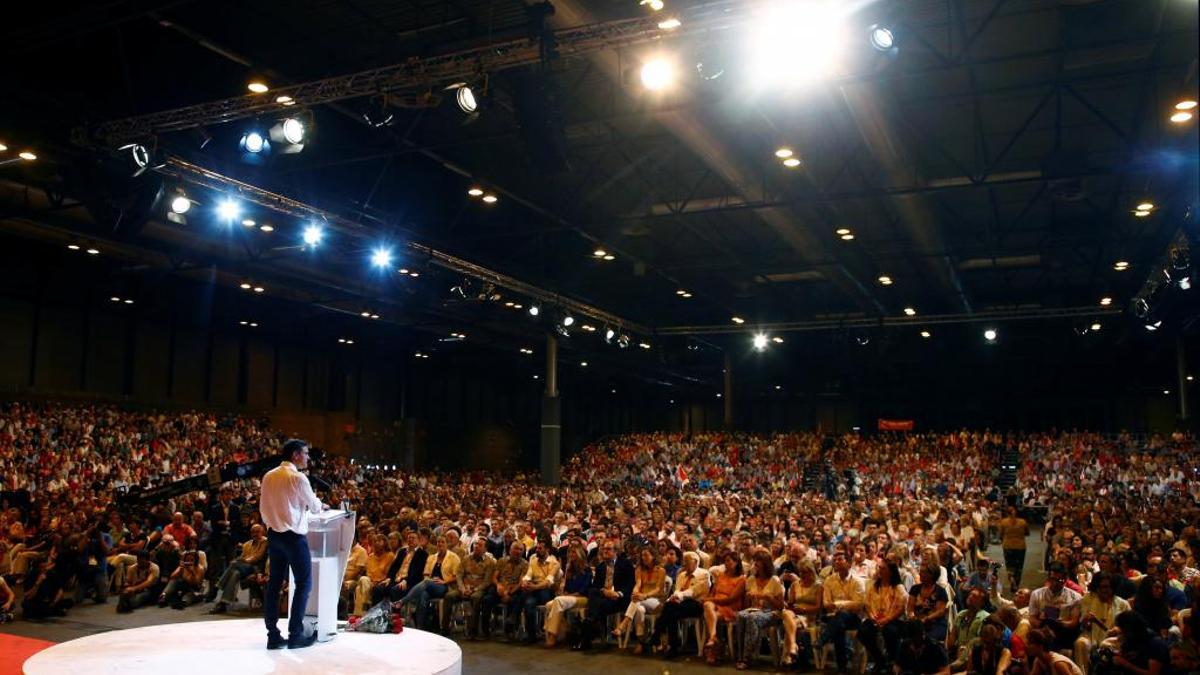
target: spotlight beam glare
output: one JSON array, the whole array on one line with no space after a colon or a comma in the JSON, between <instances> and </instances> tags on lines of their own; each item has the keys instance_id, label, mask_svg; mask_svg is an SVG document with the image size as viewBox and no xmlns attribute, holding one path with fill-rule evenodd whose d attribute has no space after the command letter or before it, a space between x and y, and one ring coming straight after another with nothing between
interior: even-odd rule
<instances>
[{"instance_id":1,"label":"spotlight beam glare","mask_svg":"<svg viewBox=\"0 0 1200 675\"><path fill-rule=\"evenodd\" d=\"M762 89L806 85L831 75L839 68L847 40L843 13L835 2L794 2L780 1L765 6L750 24L744 43L748 45L747 64L755 86Z\"/></svg>"}]
</instances>

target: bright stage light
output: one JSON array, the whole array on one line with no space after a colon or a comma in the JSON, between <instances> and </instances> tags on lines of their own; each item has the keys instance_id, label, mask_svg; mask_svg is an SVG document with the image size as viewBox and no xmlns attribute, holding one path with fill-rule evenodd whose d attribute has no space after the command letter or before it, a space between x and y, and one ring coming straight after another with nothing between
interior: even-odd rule
<instances>
[{"instance_id":1,"label":"bright stage light","mask_svg":"<svg viewBox=\"0 0 1200 675\"><path fill-rule=\"evenodd\" d=\"M754 335L752 343L755 350L760 352L765 350L768 347L769 339L767 335L760 333Z\"/></svg>"},{"instance_id":2,"label":"bright stage light","mask_svg":"<svg viewBox=\"0 0 1200 675\"><path fill-rule=\"evenodd\" d=\"M1178 124L1186 122L1193 118L1193 113L1186 111L1179 111L1170 116L1170 121Z\"/></svg>"},{"instance_id":3,"label":"bright stage light","mask_svg":"<svg viewBox=\"0 0 1200 675\"><path fill-rule=\"evenodd\" d=\"M230 199L225 199L218 204L217 209L217 213L219 218L227 223L230 223L238 218L241 212L241 208L237 201Z\"/></svg>"},{"instance_id":4,"label":"bright stage light","mask_svg":"<svg viewBox=\"0 0 1200 675\"><path fill-rule=\"evenodd\" d=\"M1179 101L1174 107L1177 110L1185 111L1195 109L1198 105L1196 100L1188 99Z\"/></svg>"},{"instance_id":5,"label":"bright stage light","mask_svg":"<svg viewBox=\"0 0 1200 675\"><path fill-rule=\"evenodd\" d=\"M994 342L997 338L997 331L993 329L986 329L984 332L984 336L986 340L990 342Z\"/></svg>"},{"instance_id":6,"label":"bright stage light","mask_svg":"<svg viewBox=\"0 0 1200 675\"><path fill-rule=\"evenodd\" d=\"M655 58L643 64L640 73L640 78L643 86L652 91L661 91L673 83L675 77L674 66L663 58Z\"/></svg>"},{"instance_id":7,"label":"bright stage light","mask_svg":"<svg viewBox=\"0 0 1200 675\"><path fill-rule=\"evenodd\" d=\"M477 112L479 108L477 100L473 91L469 86L463 85L458 88L456 94L456 103L462 112L468 114L473 114Z\"/></svg>"},{"instance_id":8,"label":"bright stage light","mask_svg":"<svg viewBox=\"0 0 1200 675\"><path fill-rule=\"evenodd\" d=\"M782 165L788 168L795 168L801 165L801 159L794 157L790 157L783 160Z\"/></svg>"},{"instance_id":9,"label":"bright stage light","mask_svg":"<svg viewBox=\"0 0 1200 675\"><path fill-rule=\"evenodd\" d=\"M240 144L242 150L252 154L258 154L269 148L269 144L262 134L256 131L249 131L243 135Z\"/></svg>"},{"instance_id":10,"label":"bright stage light","mask_svg":"<svg viewBox=\"0 0 1200 675\"><path fill-rule=\"evenodd\" d=\"M1096 322L1091 324L1089 328L1093 332L1099 332L1102 328L1102 323Z\"/></svg>"},{"instance_id":11,"label":"bright stage light","mask_svg":"<svg viewBox=\"0 0 1200 675\"><path fill-rule=\"evenodd\" d=\"M8 146L3 143L4 142L0 142L0 152L4 152L8 150Z\"/></svg>"},{"instance_id":12,"label":"bright stage light","mask_svg":"<svg viewBox=\"0 0 1200 675\"><path fill-rule=\"evenodd\" d=\"M1135 208L1136 211L1149 211L1155 209L1155 204L1147 201L1138 204Z\"/></svg>"},{"instance_id":13,"label":"bright stage light","mask_svg":"<svg viewBox=\"0 0 1200 675\"><path fill-rule=\"evenodd\" d=\"M481 197L484 193L483 189L477 186L473 186L466 191L470 197Z\"/></svg>"},{"instance_id":14,"label":"bright stage light","mask_svg":"<svg viewBox=\"0 0 1200 675\"><path fill-rule=\"evenodd\" d=\"M30 151L23 151L18 154L19 158L26 161L33 161L37 159L37 155Z\"/></svg>"},{"instance_id":15,"label":"bright stage light","mask_svg":"<svg viewBox=\"0 0 1200 675\"><path fill-rule=\"evenodd\" d=\"M283 138L288 142L294 144L299 144L304 140L305 129L303 123L294 118L288 118L282 122L282 128Z\"/></svg>"},{"instance_id":16,"label":"bright stage light","mask_svg":"<svg viewBox=\"0 0 1200 675\"><path fill-rule=\"evenodd\" d=\"M178 195L171 201L171 210L176 214L183 215L191 208L191 202L185 195Z\"/></svg>"},{"instance_id":17,"label":"bright stage light","mask_svg":"<svg viewBox=\"0 0 1200 675\"><path fill-rule=\"evenodd\" d=\"M811 0L806 2L780 1L768 5L751 21L750 32L744 39L749 48L747 59L749 70L757 86L765 88L807 84L830 75L837 69L846 43L843 17L836 3Z\"/></svg>"},{"instance_id":18,"label":"bright stage light","mask_svg":"<svg viewBox=\"0 0 1200 675\"><path fill-rule=\"evenodd\" d=\"M269 86L264 82L257 80L255 80L248 83L247 86L248 90L257 94L265 93L269 90Z\"/></svg>"},{"instance_id":19,"label":"bright stage light","mask_svg":"<svg viewBox=\"0 0 1200 675\"><path fill-rule=\"evenodd\" d=\"M319 245L323 237L323 228L316 225L309 225L304 231L303 236L303 240L306 245L312 247Z\"/></svg>"},{"instance_id":20,"label":"bright stage light","mask_svg":"<svg viewBox=\"0 0 1200 675\"><path fill-rule=\"evenodd\" d=\"M731 319L733 323L740 325L745 323L745 320L742 318L737 316L733 316Z\"/></svg>"},{"instance_id":21,"label":"bright stage light","mask_svg":"<svg viewBox=\"0 0 1200 675\"><path fill-rule=\"evenodd\" d=\"M931 338L931 333L927 330L923 330L920 332L920 336L925 339L927 339Z\"/></svg>"},{"instance_id":22,"label":"bright stage light","mask_svg":"<svg viewBox=\"0 0 1200 675\"><path fill-rule=\"evenodd\" d=\"M570 315L566 315L562 320L562 325L565 327L570 327L575 323L575 319Z\"/></svg>"},{"instance_id":23,"label":"bright stage light","mask_svg":"<svg viewBox=\"0 0 1200 675\"><path fill-rule=\"evenodd\" d=\"M482 196L482 201L488 204L493 204L498 201L498 197L494 194L489 193Z\"/></svg>"},{"instance_id":24,"label":"bright stage light","mask_svg":"<svg viewBox=\"0 0 1200 675\"><path fill-rule=\"evenodd\" d=\"M372 252L371 259L372 264L376 267L386 267L390 266L392 259L392 253L390 249L382 248L377 248Z\"/></svg>"},{"instance_id":25,"label":"bright stage light","mask_svg":"<svg viewBox=\"0 0 1200 675\"><path fill-rule=\"evenodd\" d=\"M539 306L535 305L531 305L528 311L530 315L536 317L540 314L540 310Z\"/></svg>"},{"instance_id":26,"label":"bright stage light","mask_svg":"<svg viewBox=\"0 0 1200 675\"><path fill-rule=\"evenodd\" d=\"M890 29L877 24L871 26L869 30L869 39L872 46L877 50L883 52L889 52L894 46L894 36Z\"/></svg>"},{"instance_id":27,"label":"bright stage light","mask_svg":"<svg viewBox=\"0 0 1200 675\"><path fill-rule=\"evenodd\" d=\"M792 157L795 152L789 148L785 147L780 147L774 153L776 157L782 159L786 159Z\"/></svg>"},{"instance_id":28,"label":"bright stage light","mask_svg":"<svg viewBox=\"0 0 1200 675\"><path fill-rule=\"evenodd\" d=\"M616 335L615 330L611 328L607 328L605 332L605 342L609 344Z\"/></svg>"},{"instance_id":29,"label":"bright stage light","mask_svg":"<svg viewBox=\"0 0 1200 675\"><path fill-rule=\"evenodd\" d=\"M905 307L903 311L906 316L915 316L917 312L916 312L915 308L909 307Z\"/></svg>"},{"instance_id":30,"label":"bright stage light","mask_svg":"<svg viewBox=\"0 0 1200 675\"><path fill-rule=\"evenodd\" d=\"M658 23L658 28L661 30L673 30L680 27L682 24L678 18L672 17Z\"/></svg>"},{"instance_id":31,"label":"bright stage light","mask_svg":"<svg viewBox=\"0 0 1200 675\"><path fill-rule=\"evenodd\" d=\"M1100 306L1108 306L1112 304L1113 300L1110 296L1105 296L1100 299Z\"/></svg>"}]
</instances>

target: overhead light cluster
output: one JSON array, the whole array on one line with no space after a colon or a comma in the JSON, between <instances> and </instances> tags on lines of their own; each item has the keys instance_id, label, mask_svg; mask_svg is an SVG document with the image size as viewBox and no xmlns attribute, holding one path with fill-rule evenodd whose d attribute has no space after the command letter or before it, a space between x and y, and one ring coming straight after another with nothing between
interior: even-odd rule
<instances>
[{"instance_id":1,"label":"overhead light cluster","mask_svg":"<svg viewBox=\"0 0 1200 675\"><path fill-rule=\"evenodd\" d=\"M1197 100L1188 98L1179 101L1174 106L1169 118L1172 123L1181 124L1192 120L1194 116L1194 111L1197 106Z\"/></svg>"},{"instance_id":2,"label":"overhead light cluster","mask_svg":"<svg viewBox=\"0 0 1200 675\"><path fill-rule=\"evenodd\" d=\"M489 191L478 185L473 185L467 189L468 196L473 199L478 199L486 204L490 205L495 204L498 200L497 195L493 192Z\"/></svg>"},{"instance_id":3,"label":"overhead light cluster","mask_svg":"<svg viewBox=\"0 0 1200 675\"><path fill-rule=\"evenodd\" d=\"M880 275L877 280L881 285L885 286L889 286L894 283L893 279L889 276L885 275Z\"/></svg>"},{"instance_id":4,"label":"overhead light cluster","mask_svg":"<svg viewBox=\"0 0 1200 675\"><path fill-rule=\"evenodd\" d=\"M522 347L519 351L522 355L523 354L527 356L533 355L534 351L531 349Z\"/></svg>"},{"instance_id":5,"label":"overhead light cluster","mask_svg":"<svg viewBox=\"0 0 1200 675\"><path fill-rule=\"evenodd\" d=\"M365 310L359 313L361 317L376 320L380 319L380 315L369 310Z\"/></svg>"},{"instance_id":6,"label":"overhead light cluster","mask_svg":"<svg viewBox=\"0 0 1200 675\"><path fill-rule=\"evenodd\" d=\"M841 240L846 241L851 241L855 239L855 236L849 228L842 227L835 230L835 234L838 235Z\"/></svg>"},{"instance_id":7,"label":"overhead light cluster","mask_svg":"<svg viewBox=\"0 0 1200 675\"><path fill-rule=\"evenodd\" d=\"M1134 213L1135 217L1148 217L1155 208L1156 208L1154 203L1147 201L1145 201L1138 204L1135 208Z\"/></svg>"},{"instance_id":8,"label":"overhead light cluster","mask_svg":"<svg viewBox=\"0 0 1200 675\"><path fill-rule=\"evenodd\" d=\"M1113 269L1119 272L1127 271L1131 265L1128 261L1121 260L1114 262Z\"/></svg>"},{"instance_id":9,"label":"overhead light cluster","mask_svg":"<svg viewBox=\"0 0 1200 675\"><path fill-rule=\"evenodd\" d=\"M1104 306L1109 306L1113 303L1113 298L1109 296L1105 296L1100 299L1099 305Z\"/></svg>"},{"instance_id":10,"label":"overhead light cluster","mask_svg":"<svg viewBox=\"0 0 1200 675\"><path fill-rule=\"evenodd\" d=\"M785 146L777 148L774 154L777 159L779 159L782 165L787 168L795 168L801 165L801 161L795 154L791 148Z\"/></svg>"},{"instance_id":11,"label":"overhead light cluster","mask_svg":"<svg viewBox=\"0 0 1200 675\"><path fill-rule=\"evenodd\" d=\"M734 316L732 317L731 318L732 322L736 324L741 325L745 323L745 319L742 318L738 316Z\"/></svg>"},{"instance_id":12,"label":"overhead light cluster","mask_svg":"<svg viewBox=\"0 0 1200 675\"><path fill-rule=\"evenodd\" d=\"M94 246L88 245L86 247L77 243L69 243L67 246L68 249L74 251L83 251L90 255L100 255L100 250Z\"/></svg>"},{"instance_id":13,"label":"overhead light cluster","mask_svg":"<svg viewBox=\"0 0 1200 675\"><path fill-rule=\"evenodd\" d=\"M29 162L37 160L38 156L31 150L27 149L17 153L16 158L5 158L3 155L9 151L9 145L5 142L0 140L0 166L9 163L19 161L24 161Z\"/></svg>"},{"instance_id":14,"label":"overhead light cluster","mask_svg":"<svg viewBox=\"0 0 1200 675\"><path fill-rule=\"evenodd\" d=\"M132 305L135 301L131 298L124 298L115 295L110 297L110 302L117 304L121 304Z\"/></svg>"},{"instance_id":15,"label":"overhead light cluster","mask_svg":"<svg viewBox=\"0 0 1200 675\"><path fill-rule=\"evenodd\" d=\"M593 252L593 256L594 258L608 262L615 260L615 256L603 248L598 246Z\"/></svg>"},{"instance_id":16,"label":"overhead light cluster","mask_svg":"<svg viewBox=\"0 0 1200 675\"><path fill-rule=\"evenodd\" d=\"M256 328L260 325L257 322L245 320L239 321L239 325L252 328Z\"/></svg>"},{"instance_id":17,"label":"overhead light cluster","mask_svg":"<svg viewBox=\"0 0 1200 675\"><path fill-rule=\"evenodd\" d=\"M429 359L431 356L427 353L422 351L418 351L414 353L414 358L421 359Z\"/></svg>"},{"instance_id":18,"label":"overhead light cluster","mask_svg":"<svg viewBox=\"0 0 1200 675\"><path fill-rule=\"evenodd\" d=\"M261 294L265 292L265 287L259 284L244 280L238 286L243 290L250 291Z\"/></svg>"},{"instance_id":19,"label":"overhead light cluster","mask_svg":"<svg viewBox=\"0 0 1200 675\"><path fill-rule=\"evenodd\" d=\"M911 307L905 307L903 311L905 315L911 317L917 314L915 308Z\"/></svg>"},{"instance_id":20,"label":"overhead light cluster","mask_svg":"<svg viewBox=\"0 0 1200 675\"><path fill-rule=\"evenodd\" d=\"M676 291L676 295L684 299L689 299L693 297L692 293L684 289L680 289Z\"/></svg>"},{"instance_id":21,"label":"overhead light cluster","mask_svg":"<svg viewBox=\"0 0 1200 675\"><path fill-rule=\"evenodd\" d=\"M351 345L355 344L353 339L345 338L338 338L338 343L347 345Z\"/></svg>"}]
</instances>

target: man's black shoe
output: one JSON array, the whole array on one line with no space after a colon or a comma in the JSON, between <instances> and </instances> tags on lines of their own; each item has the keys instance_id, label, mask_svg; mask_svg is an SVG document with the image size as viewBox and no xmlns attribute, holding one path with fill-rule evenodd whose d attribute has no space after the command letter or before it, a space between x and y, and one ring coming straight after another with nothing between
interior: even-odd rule
<instances>
[{"instance_id":1,"label":"man's black shoe","mask_svg":"<svg viewBox=\"0 0 1200 675\"><path fill-rule=\"evenodd\" d=\"M293 639L289 636L287 643L288 649L299 649L308 647L315 643L317 638L317 634L315 630L313 632L298 639Z\"/></svg>"},{"instance_id":2,"label":"man's black shoe","mask_svg":"<svg viewBox=\"0 0 1200 675\"><path fill-rule=\"evenodd\" d=\"M277 650L288 646L288 640L282 637L282 635L277 635L273 636L269 636L267 644L267 650Z\"/></svg>"}]
</instances>

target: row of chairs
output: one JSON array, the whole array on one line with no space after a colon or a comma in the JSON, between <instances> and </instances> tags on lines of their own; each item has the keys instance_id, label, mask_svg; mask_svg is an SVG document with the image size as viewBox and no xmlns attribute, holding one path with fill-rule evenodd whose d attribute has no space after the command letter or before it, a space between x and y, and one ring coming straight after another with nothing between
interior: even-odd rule
<instances>
[{"instance_id":1,"label":"row of chairs","mask_svg":"<svg viewBox=\"0 0 1200 675\"><path fill-rule=\"evenodd\" d=\"M702 657L706 640L705 623L703 617L683 618L680 623L681 638L685 643L689 635L694 636L697 655ZM783 629L779 624L765 634L772 662L777 666L781 664L785 655L782 651ZM850 631L846 634L854 648L850 664L851 669L857 673L865 673L868 655L856 638L856 631ZM737 633L735 622L721 621L717 630L724 629L725 647L730 659L735 658L741 638ZM539 606L537 610L537 626L526 626L523 615L517 619L517 636L521 637L538 634L547 614L546 606ZM455 626L465 628L469 603L457 602L453 606L449 624L452 631ZM814 649L814 664L819 671L828 663L832 661L834 648L831 643ZM606 642L612 640L611 633L622 617L622 613L614 613L607 616L603 638ZM627 648L636 630L631 621L626 629L615 641L616 646L623 650ZM659 611L645 613L645 634L652 634L661 611L661 606ZM443 619L447 604L441 598L433 601L440 623ZM819 629L816 625L803 629L809 631L810 645L818 645ZM573 620L581 621L585 611L582 607L568 611L568 617ZM484 630L485 634L493 633L495 616L485 617L489 624ZM503 624L507 622L507 607L500 605L500 619ZM410 606L405 607L407 621L415 610Z\"/></svg>"}]
</instances>

